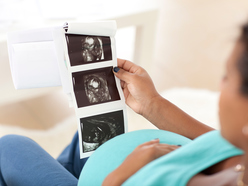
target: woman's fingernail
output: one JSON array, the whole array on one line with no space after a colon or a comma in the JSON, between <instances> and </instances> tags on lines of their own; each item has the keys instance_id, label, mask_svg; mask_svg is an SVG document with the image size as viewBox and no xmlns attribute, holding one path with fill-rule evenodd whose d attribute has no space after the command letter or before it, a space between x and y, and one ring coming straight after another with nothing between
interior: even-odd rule
<instances>
[{"instance_id":1,"label":"woman's fingernail","mask_svg":"<svg viewBox=\"0 0 248 186\"><path fill-rule=\"evenodd\" d=\"M183 145L176 145L180 147Z\"/></svg>"},{"instance_id":2,"label":"woman's fingernail","mask_svg":"<svg viewBox=\"0 0 248 186\"><path fill-rule=\"evenodd\" d=\"M151 141L158 141L159 139L160 138L156 138Z\"/></svg>"},{"instance_id":3,"label":"woman's fingernail","mask_svg":"<svg viewBox=\"0 0 248 186\"><path fill-rule=\"evenodd\" d=\"M113 69L116 74L117 72L121 69L117 67L113 67L115 68Z\"/></svg>"}]
</instances>

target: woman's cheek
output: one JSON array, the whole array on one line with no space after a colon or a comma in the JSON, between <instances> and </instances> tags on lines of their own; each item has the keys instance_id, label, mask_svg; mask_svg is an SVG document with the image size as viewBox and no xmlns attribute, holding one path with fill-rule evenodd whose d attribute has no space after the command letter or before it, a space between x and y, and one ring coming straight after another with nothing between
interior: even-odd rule
<instances>
[{"instance_id":1,"label":"woman's cheek","mask_svg":"<svg viewBox=\"0 0 248 186\"><path fill-rule=\"evenodd\" d=\"M223 100L223 95L221 92L219 100L219 110L218 114L219 116L219 121L222 134L224 135L225 131L224 133L225 128L225 124L226 122L224 121L225 119L226 118L222 116L226 114L223 113L225 112L224 109L225 108L223 104L224 103Z\"/></svg>"},{"instance_id":2,"label":"woman's cheek","mask_svg":"<svg viewBox=\"0 0 248 186\"><path fill-rule=\"evenodd\" d=\"M243 119L242 119L244 114L243 111L242 103L243 101L239 99L239 98L235 92L229 89L228 91L222 91L220 96L219 103L219 118L221 129L221 133L224 138L234 145L240 147L239 143L242 123L243 123Z\"/></svg>"}]
</instances>

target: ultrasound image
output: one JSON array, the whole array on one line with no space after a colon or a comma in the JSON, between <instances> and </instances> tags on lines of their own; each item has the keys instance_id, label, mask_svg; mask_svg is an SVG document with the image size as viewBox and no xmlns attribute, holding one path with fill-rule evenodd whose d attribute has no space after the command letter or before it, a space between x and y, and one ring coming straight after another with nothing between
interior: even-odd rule
<instances>
[{"instance_id":1,"label":"ultrasound image","mask_svg":"<svg viewBox=\"0 0 248 186\"><path fill-rule=\"evenodd\" d=\"M109 92L107 83L106 76L104 72L100 73L98 73L84 76L84 80L85 92L88 99L90 103L96 103L111 100L111 97Z\"/></svg>"},{"instance_id":2,"label":"ultrasound image","mask_svg":"<svg viewBox=\"0 0 248 186\"><path fill-rule=\"evenodd\" d=\"M120 100L120 96L117 88L115 78L112 69L114 68L112 67L105 67L103 68L90 70L77 72L72 73L72 79L77 106L80 108L81 107L93 105L113 101Z\"/></svg>"},{"instance_id":3,"label":"ultrasound image","mask_svg":"<svg viewBox=\"0 0 248 186\"><path fill-rule=\"evenodd\" d=\"M102 41L99 37L89 36L81 40L82 44L82 56L85 62L100 61L98 60L104 59L102 43Z\"/></svg>"},{"instance_id":4,"label":"ultrasound image","mask_svg":"<svg viewBox=\"0 0 248 186\"><path fill-rule=\"evenodd\" d=\"M112 138L116 136L124 133L124 124L123 111L118 111L110 113L98 115L85 118L81 118L80 122L81 122L82 135L83 145L83 152L89 152L95 150L101 145L105 142Z\"/></svg>"},{"instance_id":5,"label":"ultrasound image","mask_svg":"<svg viewBox=\"0 0 248 186\"><path fill-rule=\"evenodd\" d=\"M112 56L111 41L110 37L104 36L83 35L71 34L66 34L66 38L68 49L68 53L70 61L71 66L82 65L86 64L99 62L112 60Z\"/></svg>"}]
</instances>

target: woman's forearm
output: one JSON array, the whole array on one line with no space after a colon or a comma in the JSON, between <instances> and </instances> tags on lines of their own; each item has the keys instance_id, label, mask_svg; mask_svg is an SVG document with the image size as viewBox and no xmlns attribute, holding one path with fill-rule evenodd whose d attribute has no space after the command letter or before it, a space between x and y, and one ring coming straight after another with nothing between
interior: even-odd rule
<instances>
[{"instance_id":1,"label":"woman's forearm","mask_svg":"<svg viewBox=\"0 0 248 186\"><path fill-rule=\"evenodd\" d=\"M193 139L201 135L214 129L198 121L189 115L167 100L165 99L161 96L156 96L158 97L154 97L146 107L145 112L141 114L157 127L160 129L170 131L182 135L191 139Z\"/></svg>"},{"instance_id":2,"label":"woman's forearm","mask_svg":"<svg viewBox=\"0 0 248 186\"><path fill-rule=\"evenodd\" d=\"M121 167L118 167L118 168L109 174L104 180L102 186L119 186L127 180L130 176L128 173L127 175L125 171L120 171Z\"/></svg>"},{"instance_id":3,"label":"woman's forearm","mask_svg":"<svg viewBox=\"0 0 248 186\"><path fill-rule=\"evenodd\" d=\"M122 81L122 87L127 105L131 108L137 113L142 115L152 123L159 128L180 134L189 138L193 139L200 135L209 131L213 130L212 128L207 126L196 120L168 101L160 96L156 90L154 85L149 75L144 69L137 65L129 61L125 60L118 59L118 69L114 71L116 77Z\"/></svg>"}]
</instances>

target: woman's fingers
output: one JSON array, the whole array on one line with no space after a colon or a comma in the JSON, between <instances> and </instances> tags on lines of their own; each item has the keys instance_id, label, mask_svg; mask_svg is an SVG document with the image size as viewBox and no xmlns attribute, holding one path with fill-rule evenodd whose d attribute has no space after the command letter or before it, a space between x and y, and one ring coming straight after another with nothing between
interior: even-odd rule
<instances>
[{"instance_id":1,"label":"woman's fingers","mask_svg":"<svg viewBox=\"0 0 248 186\"><path fill-rule=\"evenodd\" d=\"M179 148L180 147L175 145L161 144L157 144L156 146L160 149L162 150L171 151L175 150Z\"/></svg>"},{"instance_id":2,"label":"woman's fingers","mask_svg":"<svg viewBox=\"0 0 248 186\"><path fill-rule=\"evenodd\" d=\"M121 59L118 59L118 67L113 68L114 75L121 80L121 84L124 94L126 100L126 104L137 113L143 115L149 116L150 105L151 103L151 99L158 96L159 95L156 90L154 85L148 73L142 68L129 61ZM145 113L148 112L148 114ZM147 107L149 108L144 108Z\"/></svg>"},{"instance_id":3,"label":"woman's fingers","mask_svg":"<svg viewBox=\"0 0 248 186\"><path fill-rule=\"evenodd\" d=\"M180 147L176 145L172 145L161 143L159 143L159 139L156 139L152 140L148 142L146 142L138 146L137 148L156 148L159 153L160 154L164 154L162 153L166 154L179 148L180 148Z\"/></svg>"},{"instance_id":4,"label":"woman's fingers","mask_svg":"<svg viewBox=\"0 0 248 186\"><path fill-rule=\"evenodd\" d=\"M149 146L153 144L159 143L159 139L156 139L149 141L142 144L137 147L142 147Z\"/></svg>"},{"instance_id":5,"label":"woman's fingers","mask_svg":"<svg viewBox=\"0 0 248 186\"><path fill-rule=\"evenodd\" d=\"M129 72L133 73L135 69L140 68L138 65L136 65L133 63L127 60L123 59L117 59L117 61L118 67L119 67Z\"/></svg>"},{"instance_id":6,"label":"woman's fingers","mask_svg":"<svg viewBox=\"0 0 248 186\"><path fill-rule=\"evenodd\" d=\"M126 71L131 72L129 73L134 73L138 71L141 67L127 60L121 59L117 59L117 61L118 67L119 67L125 70Z\"/></svg>"}]
</instances>

